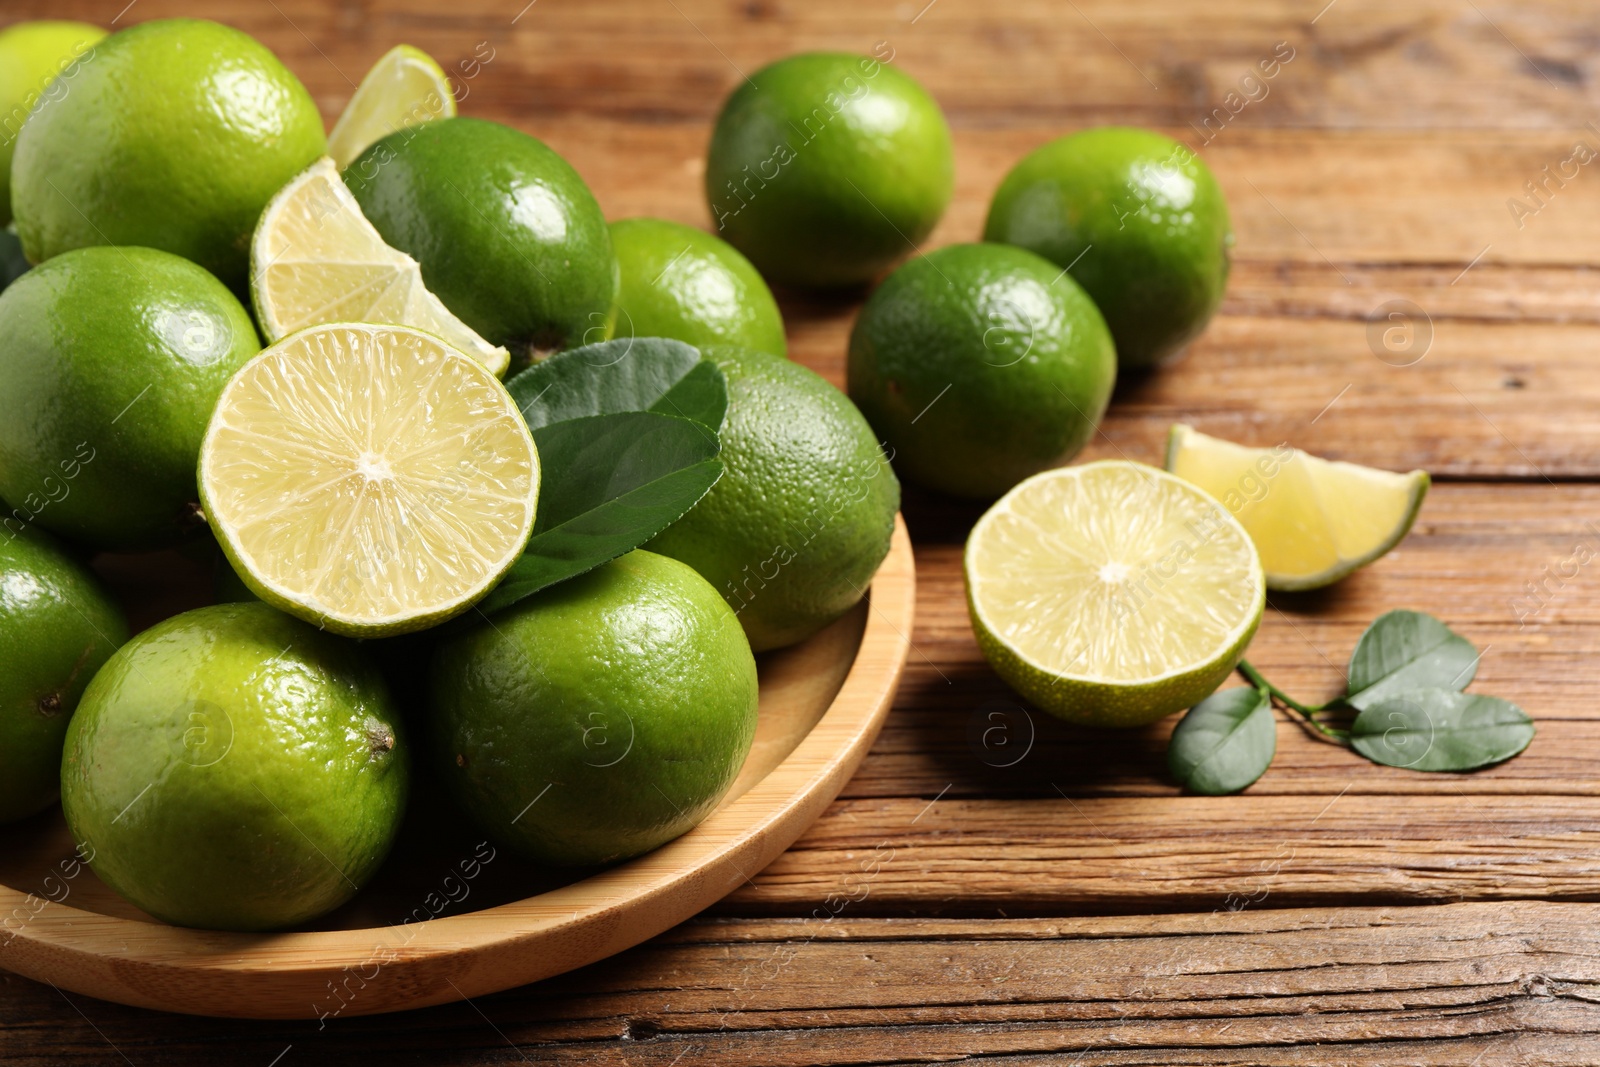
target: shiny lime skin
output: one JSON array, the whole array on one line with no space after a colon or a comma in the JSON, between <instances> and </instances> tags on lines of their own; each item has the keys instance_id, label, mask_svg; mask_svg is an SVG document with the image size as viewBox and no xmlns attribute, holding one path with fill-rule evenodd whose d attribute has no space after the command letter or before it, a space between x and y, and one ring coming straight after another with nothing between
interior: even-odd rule
<instances>
[{"instance_id":1,"label":"shiny lime skin","mask_svg":"<svg viewBox=\"0 0 1600 1067\"><path fill-rule=\"evenodd\" d=\"M165 250L195 261L241 293L247 283L250 236L270 196L327 150L320 115L306 88L265 47L238 30L203 20L170 19L143 23L105 38L72 77L69 90L48 99L23 127L12 167L12 203L24 249L36 263L71 249L95 245L137 245Z\"/></svg>"},{"instance_id":2,"label":"shiny lime skin","mask_svg":"<svg viewBox=\"0 0 1600 1067\"><path fill-rule=\"evenodd\" d=\"M951 199L954 169L951 137L939 105L908 75L871 57L838 53L807 53L787 57L752 74L727 100L716 122L705 172L705 186L715 231L739 249L774 283L804 287L837 287L869 282L909 253L931 232Z\"/></svg>"},{"instance_id":3,"label":"shiny lime skin","mask_svg":"<svg viewBox=\"0 0 1600 1067\"><path fill-rule=\"evenodd\" d=\"M752 264L730 244L697 228L654 218L633 218L611 223L611 235L621 274L616 336L673 338L694 345L733 344L785 356L786 340L781 315L770 290Z\"/></svg>"},{"instance_id":4,"label":"shiny lime skin","mask_svg":"<svg viewBox=\"0 0 1600 1067\"><path fill-rule=\"evenodd\" d=\"M899 472L913 482L957 496L982 499L997 496L1025 477L1069 460L1091 439L1110 398L1116 375L1116 356L1103 319L1087 295L1057 267L1029 252L1004 245L971 244L946 247L903 265L867 300L852 331L848 359L848 391L876 432L886 441Z\"/></svg>"},{"instance_id":5,"label":"shiny lime skin","mask_svg":"<svg viewBox=\"0 0 1600 1067\"><path fill-rule=\"evenodd\" d=\"M1104 126L1046 143L1015 166L996 191L985 227L985 240L1020 245L1066 268L1096 302L1112 333L1122 368L1146 367L1175 358L1205 327L1223 299L1234 238L1225 199L1209 168L1187 146L1152 131Z\"/></svg>"},{"instance_id":6,"label":"shiny lime skin","mask_svg":"<svg viewBox=\"0 0 1600 1067\"><path fill-rule=\"evenodd\" d=\"M95 676L69 728L61 767L63 807L69 827L99 877L137 907L176 925L241 931L285 928L319 917L352 897L383 861L401 822L410 777L406 742L382 678L357 646L259 604L230 604L197 609L166 620L135 637Z\"/></svg>"},{"instance_id":7,"label":"shiny lime skin","mask_svg":"<svg viewBox=\"0 0 1600 1067\"><path fill-rule=\"evenodd\" d=\"M95 577L42 532L13 522L0 522L0 823L22 818L45 808L58 796L63 738L83 691L103 663L128 639L127 625L119 609Z\"/></svg>"},{"instance_id":8,"label":"shiny lime skin","mask_svg":"<svg viewBox=\"0 0 1600 1067\"><path fill-rule=\"evenodd\" d=\"M260 350L253 322L239 301L215 278L188 260L152 249L95 247L67 252L27 272L0 295L0 494L18 516L97 548L122 549L160 545L178 539L193 516L199 447L218 396L231 375Z\"/></svg>"},{"instance_id":9,"label":"shiny lime skin","mask_svg":"<svg viewBox=\"0 0 1600 1067\"><path fill-rule=\"evenodd\" d=\"M690 567L639 549L604 566L534 595L437 648L432 670L435 746L448 785L485 833L533 859L556 865L590 865L617 861L652 850L699 824L734 781L754 737L759 687L754 659L731 610Z\"/></svg>"},{"instance_id":10,"label":"shiny lime skin","mask_svg":"<svg viewBox=\"0 0 1600 1067\"><path fill-rule=\"evenodd\" d=\"M106 35L106 31L90 24L68 21L34 21L15 24L0 32L0 226L11 222L10 193L10 167L20 129L35 103L47 93L53 97L70 90L70 83L52 90L52 83L63 73L75 77L79 65L95 43Z\"/></svg>"},{"instance_id":11,"label":"shiny lime skin","mask_svg":"<svg viewBox=\"0 0 1600 1067\"><path fill-rule=\"evenodd\" d=\"M543 142L510 127L479 119L456 117L399 130L369 147L343 174L365 215L389 243L419 260L426 286L455 314L491 343L512 348L514 364L526 364L528 357L610 338L619 277L609 231L596 199L574 169Z\"/></svg>"},{"instance_id":12,"label":"shiny lime skin","mask_svg":"<svg viewBox=\"0 0 1600 1067\"><path fill-rule=\"evenodd\" d=\"M889 548L900 498L900 486L868 424L848 398L809 369L777 356L727 346L703 350L722 369L729 391L729 411L721 433L723 476L694 509L646 546L691 565L718 590L737 613L753 648L758 652L789 645L809 637L858 603Z\"/></svg>"}]
</instances>

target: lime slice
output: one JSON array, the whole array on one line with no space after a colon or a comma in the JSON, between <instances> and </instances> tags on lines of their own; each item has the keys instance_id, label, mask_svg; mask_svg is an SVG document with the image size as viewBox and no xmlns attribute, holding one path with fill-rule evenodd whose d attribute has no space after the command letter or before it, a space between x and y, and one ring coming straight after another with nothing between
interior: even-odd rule
<instances>
[{"instance_id":1,"label":"lime slice","mask_svg":"<svg viewBox=\"0 0 1600 1067\"><path fill-rule=\"evenodd\" d=\"M403 327L335 323L296 333L264 351L240 370L223 390L202 444L199 467L200 495L209 524L237 572L259 598L287 612L346 636L373 637L417 631L459 614L486 594L522 552L532 530L540 481L540 458L515 402L487 368L428 334Z\"/></svg>"},{"instance_id":2,"label":"lime slice","mask_svg":"<svg viewBox=\"0 0 1600 1067\"><path fill-rule=\"evenodd\" d=\"M253 237L251 290L258 318L269 342L275 342L298 330L327 323L364 322L410 326L433 334L501 375L509 366L508 350L492 346L456 317L425 287L418 262L387 244L368 220L338 174L331 159L322 158L279 191L263 213Z\"/></svg>"},{"instance_id":3,"label":"lime slice","mask_svg":"<svg viewBox=\"0 0 1600 1067\"><path fill-rule=\"evenodd\" d=\"M1327 585L1386 554L1407 534L1417 516L1431 480L1425 470L1397 473L1318 458L1283 444L1271 449L1250 448L1201 434L1184 424L1175 424L1170 431L1165 468L1204 489L1223 504L1249 532L1260 553L1268 587L1277 591L1307 590Z\"/></svg>"},{"instance_id":4,"label":"lime slice","mask_svg":"<svg viewBox=\"0 0 1600 1067\"><path fill-rule=\"evenodd\" d=\"M328 141L329 153L340 169L348 166L369 146L392 132L436 119L454 117L456 113L456 100L446 74L430 56L418 48L401 44L383 55L366 75L334 127Z\"/></svg>"},{"instance_id":5,"label":"lime slice","mask_svg":"<svg viewBox=\"0 0 1600 1067\"><path fill-rule=\"evenodd\" d=\"M1213 498L1185 481L1151 467L1124 461L1104 461L1036 474L1009 491L976 524L967 542L964 561L970 615L980 648L997 674L1037 706L1070 722L1095 726L1141 726L1199 702L1227 678L1253 636L1263 612L1265 591L1260 561L1247 533Z\"/></svg>"}]
</instances>

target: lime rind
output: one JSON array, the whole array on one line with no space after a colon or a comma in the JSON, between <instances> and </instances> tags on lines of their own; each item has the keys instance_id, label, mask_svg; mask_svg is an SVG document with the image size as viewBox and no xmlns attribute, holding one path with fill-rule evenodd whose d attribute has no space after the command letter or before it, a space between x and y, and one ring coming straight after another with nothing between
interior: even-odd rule
<instances>
[{"instance_id":1,"label":"lime rind","mask_svg":"<svg viewBox=\"0 0 1600 1067\"><path fill-rule=\"evenodd\" d=\"M392 49L378 60L365 76L329 135L329 153L341 171L348 166L368 147L390 133L436 119L454 117L457 113L455 97L446 74L432 57L417 47L401 44Z\"/></svg>"}]
</instances>

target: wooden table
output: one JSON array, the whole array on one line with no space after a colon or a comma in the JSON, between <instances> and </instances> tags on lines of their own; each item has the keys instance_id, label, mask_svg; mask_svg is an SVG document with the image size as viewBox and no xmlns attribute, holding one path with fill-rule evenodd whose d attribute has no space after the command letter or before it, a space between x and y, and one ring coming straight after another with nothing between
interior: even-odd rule
<instances>
[{"instance_id":1,"label":"wooden table","mask_svg":"<svg viewBox=\"0 0 1600 1067\"><path fill-rule=\"evenodd\" d=\"M1376 767L1280 721L1276 764L1244 797L1185 797L1164 775L1165 724L1128 735L1072 730L1022 706L984 665L967 626L957 555L977 510L906 492L921 584L912 660L886 731L843 796L793 849L703 919L586 971L493 997L408 1015L299 1024L250 1024L146 1014L0 975L0 1063L339 1065L374 1055L386 1063L864 1064L994 1057L1005 1064L1597 1064L1600 1055L1600 903L1600 718L1600 569L1600 163L1559 169L1579 140L1600 152L1600 13L1582 0L1260 0L1197 4L1166 0L744 0L535 0L134 0L120 21L204 12L249 30L284 56L332 119L372 60L399 41L420 45L466 77L465 113L508 121L545 139L575 163L612 218L645 213L707 225L699 178L711 117L743 73L795 49L887 49L943 103L956 134L957 197L930 245L976 239L990 193L1011 163L1045 139L1098 122L1156 126L1188 140L1213 167L1231 202L1239 245L1225 310L1182 364L1121 387L1091 455L1154 461L1170 421L1259 445L1288 441L1334 458L1434 473L1436 484L1412 536L1389 557L1331 590L1273 600L1250 658L1297 693L1333 693L1359 630L1389 607L1433 611L1486 649L1477 687L1519 702L1537 718L1539 735L1522 757L1477 775L1426 775ZM839 382L855 301L785 299L793 356ZM72 17L108 23L125 0L8 0L3 18ZM1271 81L1240 83L1263 59L1293 51ZM998 711L1011 732L982 739Z\"/></svg>"}]
</instances>

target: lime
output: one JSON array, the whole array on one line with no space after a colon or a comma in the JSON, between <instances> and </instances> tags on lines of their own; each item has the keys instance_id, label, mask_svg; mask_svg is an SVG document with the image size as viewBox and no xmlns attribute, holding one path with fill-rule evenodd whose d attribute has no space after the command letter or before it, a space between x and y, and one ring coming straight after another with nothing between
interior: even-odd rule
<instances>
[{"instance_id":1,"label":"lime","mask_svg":"<svg viewBox=\"0 0 1600 1067\"><path fill-rule=\"evenodd\" d=\"M954 245L913 260L898 270L868 299L853 329L848 356L848 392L890 449L898 470L910 480L954 495L994 498L1026 476L1070 460L1092 437L1109 400L1116 373L1116 357L1104 323L1093 303L1064 272L1032 253L999 244Z\"/></svg>"},{"instance_id":2,"label":"lime","mask_svg":"<svg viewBox=\"0 0 1600 1067\"><path fill-rule=\"evenodd\" d=\"M207 521L233 566L252 592L275 607L347 637L379 637L425 629L466 610L489 591L521 554L532 531L540 480L539 457L516 403L489 369L430 335L406 327L336 324L303 330L273 345L241 370L222 391L200 449L199 484Z\"/></svg>"},{"instance_id":3,"label":"lime","mask_svg":"<svg viewBox=\"0 0 1600 1067\"><path fill-rule=\"evenodd\" d=\"M261 347L248 313L222 284L197 265L168 253L142 248L95 247L68 252L33 269L0 294L0 494L20 517L102 549L145 547L174 541L192 521L197 498L194 469L206 423L225 382Z\"/></svg>"},{"instance_id":4,"label":"lime","mask_svg":"<svg viewBox=\"0 0 1600 1067\"><path fill-rule=\"evenodd\" d=\"M346 167L374 142L393 132L439 118L455 117L456 100L448 78L433 59L420 49L402 44L385 53L365 76L328 137L328 152L339 167Z\"/></svg>"},{"instance_id":5,"label":"lime","mask_svg":"<svg viewBox=\"0 0 1600 1067\"><path fill-rule=\"evenodd\" d=\"M437 750L451 788L487 834L540 861L564 866L607 863L645 853L691 829L708 814L731 785L751 746L757 717L758 681L754 658L732 612L689 566L638 549L608 564L530 597L437 649L431 674Z\"/></svg>"},{"instance_id":6,"label":"lime","mask_svg":"<svg viewBox=\"0 0 1600 1067\"><path fill-rule=\"evenodd\" d=\"M499 376L509 367L509 352L489 345L448 310L423 284L420 268L414 259L388 246L364 216L330 159L324 157L278 192L263 213L252 242L251 291L258 318L270 344L301 328L329 323L350 322L407 325L435 335L483 363Z\"/></svg>"},{"instance_id":7,"label":"lime","mask_svg":"<svg viewBox=\"0 0 1600 1067\"><path fill-rule=\"evenodd\" d=\"M839 53L807 53L787 57L756 72L729 97L716 121L705 172L706 193L717 232L748 256L767 278L784 285L831 287L869 282L914 249L934 228L952 197L954 165L950 133L937 103L910 76L873 58Z\"/></svg>"},{"instance_id":8,"label":"lime","mask_svg":"<svg viewBox=\"0 0 1600 1067\"><path fill-rule=\"evenodd\" d=\"M1265 592L1261 563L1247 533L1212 497L1171 474L1128 461L1103 461L1036 474L1000 499L974 526L965 549L964 566L972 626L985 659L1008 684L1041 708L1068 721L1088 726L1139 727L1199 702L1225 680L1243 654L1262 617Z\"/></svg>"},{"instance_id":9,"label":"lime","mask_svg":"<svg viewBox=\"0 0 1600 1067\"><path fill-rule=\"evenodd\" d=\"M40 531L11 521L0 524L0 823L22 818L48 806L58 794L62 746L68 723L90 678L129 636L121 613L95 577Z\"/></svg>"},{"instance_id":10,"label":"lime","mask_svg":"<svg viewBox=\"0 0 1600 1067\"><path fill-rule=\"evenodd\" d=\"M231 604L191 610L146 630L115 654L91 683L68 730L61 768L62 805L73 837L101 880L137 906L172 924L214 929L263 930L293 926L324 914L352 897L380 865L399 828L410 776L404 739L383 680L356 647L259 604Z\"/></svg>"},{"instance_id":11,"label":"lime","mask_svg":"<svg viewBox=\"0 0 1600 1067\"><path fill-rule=\"evenodd\" d=\"M699 229L660 219L634 218L611 223L611 235L620 270L617 336L674 338L696 346L734 344L779 355L786 355L786 340L781 315L770 290L750 262L728 243Z\"/></svg>"},{"instance_id":12,"label":"lime","mask_svg":"<svg viewBox=\"0 0 1600 1067\"><path fill-rule=\"evenodd\" d=\"M1387 553L1403 539L1417 517L1431 480L1424 470L1402 474L1318 458L1282 443L1274 448L1249 448L1202 434L1179 423L1170 432L1165 468L1211 493L1245 527L1260 553L1268 589L1289 591L1319 588L1338 580Z\"/></svg>"},{"instance_id":13,"label":"lime","mask_svg":"<svg viewBox=\"0 0 1600 1067\"><path fill-rule=\"evenodd\" d=\"M70 90L70 84L52 91L52 84L62 73L74 77L83 58L107 32L87 23L66 21L34 21L18 23L0 32L0 154L0 226L11 222L10 168L18 134L37 101L46 95L59 96Z\"/></svg>"},{"instance_id":14,"label":"lime","mask_svg":"<svg viewBox=\"0 0 1600 1067\"><path fill-rule=\"evenodd\" d=\"M866 421L845 396L813 372L781 357L732 347L712 347L703 351L724 373L730 397L721 439L724 475L694 509L646 546L695 567L732 605L756 652L802 641L845 613L860 600L889 547L900 497L899 485Z\"/></svg>"},{"instance_id":15,"label":"lime","mask_svg":"<svg viewBox=\"0 0 1600 1067\"><path fill-rule=\"evenodd\" d=\"M605 220L590 190L567 162L537 139L496 123L470 118L441 119L391 134L370 147L343 174L364 213L388 243L419 260L427 287L456 315L493 345L510 347L517 364L568 347L609 338L618 283L617 266Z\"/></svg>"},{"instance_id":16,"label":"lime","mask_svg":"<svg viewBox=\"0 0 1600 1067\"><path fill-rule=\"evenodd\" d=\"M12 202L24 248L37 263L68 250L91 245L145 246L172 252L198 262L240 292L247 280L250 233L271 195L326 150L320 115L306 88L266 49L241 31L203 20L171 19L143 23L110 36L95 47L93 61L81 63L67 92L47 96L19 136L12 171Z\"/></svg>"},{"instance_id":17,"label":"lime","mask_svg":"<svg viewBox=\"0 0 1600 1067\"><path fill-rule=\"evenodd\" d=\"M1221 303L1229 270L1233 234L1225 199L1209 168L1183 144L1151 131L1105 126L1044 144L1016 165L997 189L985 227L985 239L1027 247L1067 269L1098 305L1110 329L1122 367L1145 367L1174 358L1201 332Z\"/></svg>"}]
</instances>

